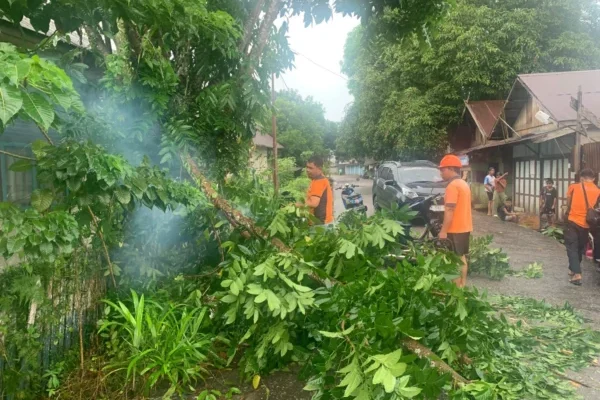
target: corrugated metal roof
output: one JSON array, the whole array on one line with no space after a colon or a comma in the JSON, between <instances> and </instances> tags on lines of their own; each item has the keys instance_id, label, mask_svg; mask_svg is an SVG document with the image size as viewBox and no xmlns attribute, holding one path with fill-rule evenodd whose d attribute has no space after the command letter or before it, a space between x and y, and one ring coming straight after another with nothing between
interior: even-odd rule
<instances>
[{"instance_id":1,"label":"corrugated metal roof","mask_svg":"<svg viewBox=\"0 0 600 400\"><path fill-rule=\"evenodd\" d=\"M260 147L273 148L273 138L271 135L262 133L261 132L257 132L253 139L253 142L255 146ZM282 149L284 147L278 143L277 146L278 149Z\"/></svg>"},{"instance_id":2,"label":"corrugated metal roof","mask_svg":"<svg viewBox=\"0 0 600 400\"><path fill-rule=\"evenodd\" d=\"M578 87L581 85L583 94L583 105L589 110L600 117L600 70L591 70L589 71L580 71L549 73L519 75L518 79L527 89L550 114L557 122L572 121L577 119L577 112L570 107L571 97L577 98Z\"/></svg>"},{"instance_id":3,"label":"corrugated metal roof","mask_svg":"<svg viewBox=\"0 0 600 400\"><path fill-rule=\"evenodd\" d=\"M504 108L505 101L501 100L489 100L483 101L464 102L467 108L472 116L480 131L484 133L487 139L489 138Z\"/></svg>"},{"instance_id":4,"label":"corrugated metal roof","mask_svg":"<svg viewBox=\"0 0 600 400\"><path fill-rule=\"evenodd\" d=\"M81 36L76 32L72 32L68 34L72 45L88 49L90 48L90 44L86 34L83 31ZM21 27L36 32L43 34L49 37L56 32L56 27L54 21L50 20L49 28L48 32L44 32L36 31L28 17L24 17L20 23Z\"/></svg>"}]
</instances>

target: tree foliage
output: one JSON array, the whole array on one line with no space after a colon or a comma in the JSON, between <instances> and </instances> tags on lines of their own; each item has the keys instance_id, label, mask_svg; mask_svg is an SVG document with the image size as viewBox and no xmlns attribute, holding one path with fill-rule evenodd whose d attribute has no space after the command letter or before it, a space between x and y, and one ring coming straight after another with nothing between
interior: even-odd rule
<instances>
[{"instance_id":1,"label":"tree foliage","mask_svg":"<svg viewBox=\"0 0 600 400\"><path fill-rule=\"evenodd\" d=\"M394 158L432 158L445 150L447 132L452 130L461 117L464 100L505 99L518 73L525 73L574 70L599 67L600 61L600 40L598 34L598 3L590 0L533 2L526 0L502 1L460 0L430 32L425 43L415 35L409 35L401 40L391 32L374 34L370 27L359 27L349 37L345 48L344 71L350 78L349 87L356 100L349 107L341 128L341 137L338 142L339 151L353 155L373 156L379 159ZM396 25L395 12L388 12L378 19L372 20L370 24L391 29Z\"/></svg>"},{"instance_id":2,"label":"tree foliage","mask_svg":"<svg viewBox=\"0 0 600 400\"><path fill-rule=\"evenodd\" d=\"M293 157L298 165L303 165L311 155L317 155L327 158L333 147L329 147L335 139L336 131L336 123L326 120L324 107L310 96L304 99L295 91L284 91L278 93L275 105L277 114L278 142L285 147L281 150L282 156Z\"/></svg>"}]
</instances>

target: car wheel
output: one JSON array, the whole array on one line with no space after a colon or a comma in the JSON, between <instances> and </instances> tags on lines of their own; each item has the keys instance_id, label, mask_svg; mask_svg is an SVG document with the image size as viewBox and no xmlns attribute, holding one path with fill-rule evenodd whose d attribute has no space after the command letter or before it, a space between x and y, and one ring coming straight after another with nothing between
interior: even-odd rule
<instances>
[{"instance_id":1,"label":"car wheel","mask_svg":"<svg viewBox=\"0 0 600 400\"><path fill-rule=\"evenodd\" d=\"M382 208L378 205L377 201L377 197L375 194L373 197L373 202L374 210L376 211L380 211L381 209Z\"/></svg>"}]
</instances>

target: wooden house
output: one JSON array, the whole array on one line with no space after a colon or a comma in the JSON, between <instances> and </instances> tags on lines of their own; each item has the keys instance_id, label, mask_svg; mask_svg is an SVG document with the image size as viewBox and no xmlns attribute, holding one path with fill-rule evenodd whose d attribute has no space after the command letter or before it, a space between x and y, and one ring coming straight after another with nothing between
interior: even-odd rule
<instances>
[{"instance_id":1,"label":"wooden house","mask_svg":"<svg viewBox=\"0 0 600 400\"><path fill-rule=\"evenodd\" d=\"M509 185L507 192L513 197L515 206L528 213L539 214L539 194L546 178L553 178L559 194L559 205L564 212L568 185L575 181L575 173L572 169L572 159L577 123L577 113L572 106L572 99L577 97L578 87L582 87L584 108L600 116L600 70L567 72L519 75L500 112L486 112L481 110L487 102L467 103L465 117L461 125L449 138L454 152L460 155L469 155L469 167L472 172L472 188L475 200L483 204L487 201L482 194L482 185L487 169L492 166L501 171L509 173L508 179ZM582 120L588 134L582 138L582 144L600 141L600 129L586 119ZM494 119L492 128L480 122L483 118Z\"/></svg>"}]
</instances>

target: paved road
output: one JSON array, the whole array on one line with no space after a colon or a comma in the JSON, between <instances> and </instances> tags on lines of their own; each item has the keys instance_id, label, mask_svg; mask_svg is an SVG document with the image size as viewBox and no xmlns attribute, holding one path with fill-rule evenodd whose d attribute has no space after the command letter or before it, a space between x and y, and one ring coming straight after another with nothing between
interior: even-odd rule
<instances>
[{"instance_id":1,"label":"paved road","mask_svg":"<svg viewBox=\"0 0 600 400\"><path fill-rule=\"evenodd\" d=\"M583 315L591 320L590 325L600 330L600 275L594 269L592 263L586 260L583 266L583 286L577 287L568 283L566 250L562 244L533 230L510 223L503 222L496 218L474 211L473 218L475 236L494 235L492 246L501 248L510 258L511 269L520 270L535 262L542 263L544 272L543 278L532 280L509 276L500 281L492 281L483 277L469 277L469 284L486 290L491 294L531 297L557 305L562 305L567 301ZM580 374L569 374L593 386L600 388L600 368L589 368ZM361 179L357 189L363 196L365 203L369 208L369 214L373 213L372 200L372 181ZM580 392L585 399L600 399L600 389L589 389L581 387ZM357 183L355 176L333 176L336 185L347 183ZM335 209L336 215L343 211L340 191L335 191Z\"/></svg>"}]
</instances>

